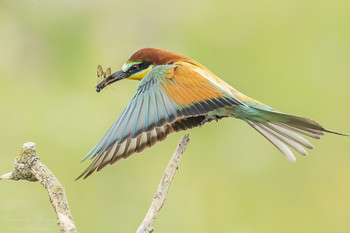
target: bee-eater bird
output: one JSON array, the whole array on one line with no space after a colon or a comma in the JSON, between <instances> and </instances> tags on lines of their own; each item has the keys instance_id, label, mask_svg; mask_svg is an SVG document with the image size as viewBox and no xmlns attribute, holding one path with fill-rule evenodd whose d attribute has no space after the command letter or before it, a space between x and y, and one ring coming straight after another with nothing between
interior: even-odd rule
<instances>
[{"instance_id":1,"label":"bee-eater bird","mask_svg":"<svg viewBox=\"0 0 350 233\"><path fill-rule=\"evenodd\" d=\"M109 164L113 164L122 158L127 158L134 153L143 151L146 147L150 147L166 138L168 134L197 127L211 121L229 117L237 118L246 122L268 140L285 156L287 160L292 162L296 160L290 148L303 155L307 155L305 148L313 149L312 144L300 135L308 136L312 138L319 139L325 132L344 135L324 128L319 123L304 117L282 113L241 93L216 76L204 66L189 58L175 53L153 48L145 48L136 52L126 61L121 70L110 75L101 81L96 88L97 92L113 83L124 79L139 80L136 93L124 110L103 137L85 157L84 160L90 157L93 161L81 176L85 178L95 171L99 171Z\"/></svg>"}]
</instances>

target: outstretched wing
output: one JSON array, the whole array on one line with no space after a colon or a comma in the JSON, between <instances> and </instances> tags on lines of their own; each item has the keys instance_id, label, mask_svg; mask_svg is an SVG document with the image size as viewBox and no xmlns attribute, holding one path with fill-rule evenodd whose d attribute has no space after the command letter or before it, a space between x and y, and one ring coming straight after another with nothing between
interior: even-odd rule
<instances>
[{"instance_id":1,"label":"outstretched wing","mask_svg":"<svg viewBox=\"0 0 350 233\"><path fill-rule=\"evenodd\" d=\"M137 88L137 92L122 113L92 150L85 156L83 160L89 157L94 160L79 178L85 175L84 179L97 169L98 172L108 164L112 164L122 158L128 158L132 153L140 152L146 148L153 146L156 142L164 140L170 133L195 127L199 125L204 119L204 115L213 110L224 107L238 105L242 105L243 103L197 72L188 67L170 64L166 65L156 66L153 70L142 79Z\"/></svg>"}]
</instances>

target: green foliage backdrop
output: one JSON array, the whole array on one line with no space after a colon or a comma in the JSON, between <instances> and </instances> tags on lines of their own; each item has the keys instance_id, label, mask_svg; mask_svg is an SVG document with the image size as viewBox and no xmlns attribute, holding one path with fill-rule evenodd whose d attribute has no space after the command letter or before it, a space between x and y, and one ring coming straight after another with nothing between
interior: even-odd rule
<instances>
[{"instance_id":1,"label":"green foliage backdrop","mask_svg":"<svg viewBox=\"0 0 350 233\"><path fill-rule=\"evenodd\" d=\"M54 172L66 189L74 218L80 232L134 232L146 213L163 171L182 133L172 136L156 146L104 170L86 180L73 181L89 163L80 164L80 160L103 135L134 94L137 81L121 81L98 94L93 90L96 83L96 68L98 64L117 70L132 53L143 47L156 47L187 55L208 67L216 74L242 92L282 111L311 117L331 129L349 133L350 69L350 2L343 0L327 1L305 0L191 1L88 1L0 0L0 174L11 171L14 159L24 142L35 141L40 159ZM295 164L288 163L279 152L257 133L239 120L228 119L190 131L191 141L172 186L165 206L155 224L156 232L240 232L244 233L301 232L350 232L350 138L327 135L320 141L312 140L316 148L306 157L298 156ZM0 186L0 232L58 232L54 213L48 201L46 192L39 184L1 181Z\"/></svg>"}]
</instances>

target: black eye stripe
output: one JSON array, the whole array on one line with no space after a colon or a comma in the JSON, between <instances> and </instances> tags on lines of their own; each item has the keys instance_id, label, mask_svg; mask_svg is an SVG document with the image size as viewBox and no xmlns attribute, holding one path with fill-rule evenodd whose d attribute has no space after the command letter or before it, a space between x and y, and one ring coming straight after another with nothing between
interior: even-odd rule
<instances>
[{"instance_id":1,"label":"black eye stripe","mask_svg":"<svg viewBox=\"0 0 350 233\"><path fill-rule=\"evenodd\" d=\"M148 68L151 64L151 62L145 61L141 63L137 66L139 66L139 70L143 70Z\"/></svg>"},{"instance_id":2,"label":"black eye stripe","mask_svg":"<svg viewBox=\"0 0 350 233\"><path fill-rule=\"evenodd\" d=\"M131 66L127 72L129 75L139 72L139 71L147 69L151 64L151 62L145 61L139 64L135 64Z\"/></svg>"}]
</instances>

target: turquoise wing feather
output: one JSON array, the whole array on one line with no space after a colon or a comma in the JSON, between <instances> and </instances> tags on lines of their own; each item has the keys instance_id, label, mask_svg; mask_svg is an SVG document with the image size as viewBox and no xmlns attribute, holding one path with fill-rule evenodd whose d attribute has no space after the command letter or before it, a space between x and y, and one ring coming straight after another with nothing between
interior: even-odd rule
<instances>
[{"instance_id":1,"label":"turquoise wing feather","mask_svg":"<svg viewBox=\"0 0 350 233\"><path fill-rule=\"evenodd\" d=\"M156 67L142 79L137 88L137 92L122 113L109 129L103 137L88 154L84 157L83 161L89 157L94 160L79 178L85 175L85 178L97 169L99 171L108 164L112 164L122 158L126 158L136 152L140 152L147 147L153 146L156 142L164 140L168 134L181 130L184 130L198 126L204 119L205 114L215 109L242 104L239 100L215 86L203 77L190 71L190 69L182 67L177 71L177 65L163 65ZM187 74L191 76L183 80L189 80L194 78L198 81L189 84L180 79L185 77L177 77L177 72L182 75L183 76ZM195 99L195 90L199 90L202 93L207 93L208 96L201 99ZM189 93L191 90L188 85L192 88L193 94Z\"/></svg>"}]
</instances>

